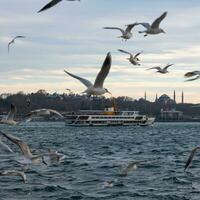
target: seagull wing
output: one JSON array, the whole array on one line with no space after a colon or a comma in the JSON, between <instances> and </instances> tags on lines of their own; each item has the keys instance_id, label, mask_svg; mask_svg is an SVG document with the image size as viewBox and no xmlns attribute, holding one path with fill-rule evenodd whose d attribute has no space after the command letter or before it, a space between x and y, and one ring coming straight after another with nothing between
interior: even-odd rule
<instances>
[{"instance_id":1,"label":"seagull wing","mask_svg":"<svg viewBox=\"0 0 200 200\"><path fill-rule=\"evenodd\" d=\"M126 33L131 31L137 24L138 26L138 23L134 23L132 24L128 24L126 30L125 31Z\"/></svg>"},{"instance_id":2,"label":"seagull wing","mask_svg":"<svg viewBox=\"0 0 200 200\"><path fill-rule=\"evenodd\" d=\"M185 170L186 170L192 161L196 151L200 149L200 147L195 147L197 148L194 148L191 152L189 157L185 165L184 171Z\"/></svg>"},{"instance_id":3,"label":"seagull wing","mask_svg":"<svg viewBox=\"0 0 200 200\"><path fill-rule=\"evenodd\" d=\"M65 70L64 71L64 72L76 79L77 79L81 82L87 87L90 87L94 85L88 80L75 75L70 73Z\"/></svg>"},{"instance_id":4,"label":"seagull wing","mask_svg":"<svg viewBox=\"0 0 200 200\"><path fill-rule=\"evenodd\" d=\"M151 27L152 26L148 23L138 23L138 25L141 25L147 29L150 29Z\"/></svg>"},{"instance_id":5,"label":"seagull wing","mask_svg":"<svg viewBox=\"0 0 200 200\"><path fill-rule=\"evenodd\" d=\"M50 112L55 114L61 117L62 118L64 118L64 116L60 113L57 111L52 109L48 109Z\"/></svg>"},{"instance_id":6,"label":"seagull wing","mask_svg":"<svg viewBox=\"0 0 200 200\"><path fill-rule=\"evenodd\" d=\"M186 80L186 82L191 81L192 81L196 80L200 78L199 74L198 76L197 76L194 78Z\"/></svg>"},{"instance_id":7,"label":"seagull wing","mask_svg":"<svg viewBox=\"0 0 200 200\"><path fill-rule=\"evenodd\" d=\"M163 14L152 23L151 28L159 28L159 26L162 20L166 17L167 13L168 12L164 12Z\"/></svg>"},{"instance_id":8,"label":"seagull wing","mask_svg":"<svg viewBox=\"0 0 200 200\"><path fill-rule=\"evenodd\" d=\"M1 131L1 134L9 140L15 144L19 147L23 155L27 157L32 157L32 156L29 146L24 142L20 139L16 137L15 137L12 135Z\"/></svg>"},{"instance_id":9,"label":"seagull wing","mask_svg":"<svg viewBox=\"0 0 200 200\"><path fill-rule=\"evenodd\" d=\"M0 176L20 176L23 180L24 183L26 183L27 179L26 174L24 172L12 170L6 170L8 171L4 171L0 172Z\"/></svg>"},{"instance_id":10,"label":"seagull wing","mask_svg":"<svg viewBox=\"0 0 200 200\"><path fill-rule=\"evenodd\" d=\"M112 61L110 52L109 52L106 57L103 64L101 69L96 78L94 85L94 87L98 88L99 87L103 87L103 85L104 81L107 76L109 72L111 67L111 63Z\"/></svg>"},{"instance_id":11,"label":"seagull wing","mask_svg":"<svg viewBox=\"0 0 200 200\"><path fill-rule=\"evenodd\" d=\"M105 27L102 29L109 29L114 30L118 30L122 32L122 34L125 34L125 31L123 29L116 27Z\"/></svg>"},{"instance_id":12,"label":"seagull wing","mask_svg":"<svg viewBox=\"0 0 200 200\"><path fill-rule=\"evenodd\" d=\"M24 36L18 35L20 36L16 36L14 39L14 40L20 38L25 38L25 36Z\"/></svg>"},{"instance_id":13,"label":"seagull wing","mask_svg":"<svg viewBox=\"0 0 200 200\"><path fill-rule=\"evenodd\" d=\"M41 9L38 11L38 13L43 11L49 9L57 4L63 0L53 0L51 1L47 4Z\"/></svg>"},{"instance_id":14,"label":"seagull wing","mask_svg":"<svg viewBox=\"0 0 200 200\"><path fill-rule=\"evenodd\" d=\"M3 137L0 137L0 146L1 146L6 150L12 153L13 153L12 149L7 145L4 143L3 143L1 138Z\"/></svg>"},{"instance_id":15,"label":"seagull wing","mask_svg":"<svg viewBox=\"0 0 200 200\"><path fill-rule=\"evenodd\" d=\"M157 69L158 70L162 70L161 67L153 67L146 70Z\"/></svg>"},{"instance_id":16,"label":"seagull wing","mask_svg":"<svg viewBox=\"0 0 200 200\"><path fill-rule=\"evenodd\" d=\"M15 42L13 41L15 40L13 40L9 42L8 45L8 54L10 50L10 45Z\"/></svg>"},{"instance_id":17,"label":"seagull wing","mask_svg":"<svg viewBox=\"0 0 200 200\"><path fill-rule=\"evenodd\" d=\"M163 70L167 70L169 67L173 65L174 64L170 64L166 65L163 69Z\"/></svg>"},{"instance_id":18,"label":"seagull wing","mask_svg":"<svg viewBox=\"0 0 200 200\"><path fill-rule=\"evenodd\" d=\"M121 49L119 49L117 50L123 53L129 54L131 56L133 55L129 52Z\"/></svg>"},{"instance_id":19,"label":"seagull wing","mask_svg":"<svg viewBox=\"0 0 200 200\"><path fill-rule=\"evenodd\" d=\"M9 114L8 112L7 120L13 120L14 118L14 116L17 111L16 106L15 106L12 104L11 105Z\"/></svg>"},{"instance_id":20,"label":"seagull wing","mask_svg":"<svg viewBox=\"0 0 200 200\"><path fill-rule=\"evenodd\" d=\"M136 58L142 53L144 52L140 52L138 53L133 57Z\"/></svg>"}]
</instances>

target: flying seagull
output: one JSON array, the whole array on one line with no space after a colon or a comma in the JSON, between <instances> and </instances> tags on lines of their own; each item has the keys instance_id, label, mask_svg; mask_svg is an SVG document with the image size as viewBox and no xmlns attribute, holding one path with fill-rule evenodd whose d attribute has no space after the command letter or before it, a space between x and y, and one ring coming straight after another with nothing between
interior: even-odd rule
<instances>
[{"instance_id":1,"label":"flying seagull","mask_svg":"<svg viewBox=\"0 0 200 200\"><path fill-rule=\"evenodd\" d=\"M130 52L122 50L123 49L119 49L117 50L123 53L129 54L130 56L130 57L126 59L129 60L131 64L135 65L139 65L141 64L137 61L140 61L138 57L142 52L140 52L133 56L134 55L130 53Z\"/></svg>"},{"instance_id":2,"label":"flying seagull","mask_svg":"<svg viewBox=\"0 0 200 200\"><path fill-rule=\"evenodd\" d=\"M145 36L147 36L149 34L154 34L165 33L165 31L159 27L160 24L162 20L166 17L167 13L168 12L164 12L161 16L154 21L151 25L148 23L138 23L138 25L141 25L145 27L147 29L144 31L139 31L139 33L145 33L144 37Z\"/></svg>"},{"instance_id":3,"label":"flying seagull","mask_svg":"<svg viewBox=\"0 0 200 200\"><path fill-rule=\"evenodd\" d=\"M165 74L169 72L167 69L174 64L170 64L166 65L164 68L158 67L153 67L146 70L156 69L157 71L158 72L162 74Z\"/></svg>"},{"instance_id":4,"label":"flying seagull","mask_svg":"<svg viewBox=\"0 0 200 200\"><path fill-rule=\"evenodd\" d=\"M20 176L25 184L27 182L27 178L25 173L20 171L12 170L7 170L3 171L0 171L0 176Z\"/></svg>"},{"instance_id":5,"label":"flying seagull","mask_svg":"<svg viewBox=\"0 0 200 200\"><path fill-rule=\"evenodd\" d=\"M137 23L132 23L134 24L129 24L125 26L128 27L124 30L120 28L116 27L103 27L103 29L106 29L117 30L121 31L122 35L118 37L121 38L122 38L122 40L125 39L125 41L126 41L131 38L133 34L131 33L133 32L131 32L134 27L135 26L139 24Z\"/></svg>"},{"instance_id":6,"label":"flying seagull","mask_svg":"<svg viewBox=\"0 0 200 200\"><path fill-rule=\"evenodd\" d=\"M16 106L12 104L11 105L10 110L7 116L0 121L0 124L2 124L15 125L19 122L14 121L14 116L17 111Z\"/></svg>"},{"instance_id":7,"label":"flying seagull","mask_svg":"<svg viewBox=\"0 0 200 200\"><path fill-rule=\"evenodd\" d=\"M110 70L111 66L111 55L112 54L108 53L105 59L101 69L97 76L95 81L93 85L89 80L88 80L75 75L68 72L69 71L64 70L64 72L76 79L77 79L87 87L87 89L82 93L86 93L89 98L92 95L102 95L106 93L110 93L111 94L106 88L103 88L103 84Z\"/></svg>"},{"instance_id":8,"label":"flying seagull","mask_svg":"<svg viewBox=\"0 0 200 200\"><path fill-rule=\"evenodd\" d=\"M31 118L35 116L44 116L52 114L51 113L56 115L60 117L60 118L64 118L64 116L57 111L52 109L35 109L37 110L29 111L31 112L27 114L26 117L30 117Z\"/></svg>"},{"instance_id":9,"label":"flying seagull","mask_svg":"<svg viewBox=\"0 0 200 200\"><path fill-rule=\"evenodd\" d=\"M16 39L25 38L25 36L17 36L11 40L8 44L8 54L10 50L10 45L15 43L15 41Z\"/></svg>"},{"instance_id":10,"label":"flying seagull","mask_svg":"<svg viewBox=\"0 0 200 200\"><path fill-rule=\"evenodd\" d=\"M62 1L63 0L53 0L51 1L47 4L41 9L38 11L38 13L46 10L49 9ZM66 0L69 1L81 1L79 0Z\"/></svg>"},{"instance_id":11,"label":"flying seagull","mask_svg":"<svg viewBox=\"0 0 200 200\"><path fill-rule=\"evenodd\" d=\"M35 164L39 163L43 161L43 156L41 155L34 155L32 154L30 149L28 145L22 140L8 133L7 133L0 131L1 134L10 141L19 147L21 151L23 156L22 159L18 160L17 161L22 164Z\"/></svg>"},{"instance_id":12,"label":"flying seagull","mask_svg":"<svg viewBox=\"0 0 200 200\"><path fill-rule=\"evenodd\" d=\"M192 77L196 76L197 77L190 79L185 80L187 81L192 81L196 80L200 78L200 71L191 71L193 72L188 72L184 75L186 79L187 78Z\"/></svg>"},{"instance_id":13,"label":"flying seagull","mask_svg":"<svg viewBox=\"0 0 200 200\"><path fill-rule=\"evenodd\" d=\"M188 159L185 165L184 171L185 170L186 170L192 161L197 150L200 150L200 147L196 147L193 149L192 150Z\"/></svg>"}]
</instances>

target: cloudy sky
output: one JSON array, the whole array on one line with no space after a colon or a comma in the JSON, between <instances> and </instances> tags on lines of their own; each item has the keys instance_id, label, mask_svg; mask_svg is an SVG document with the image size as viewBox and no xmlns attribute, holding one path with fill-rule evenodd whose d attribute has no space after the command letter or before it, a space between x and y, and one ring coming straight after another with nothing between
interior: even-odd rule
<instances>
[{"instance_id":1,"label":"cloudy sky","mask_svg":"<svg viewBox=\"0 0 200 200\"><path fill-rule=\"evenodd\" d=\"M177 92L177 100L180 101L182 89L185 93L185 102L200 102L200 92L199 94L200 81L190 82L184 82L184 73L193 70L200 70L200 0L168 0L164 1L158 0L151 1L147 0L81 0L81 2L70 2L64 1L51 9L38 14L37 11L46 4L49 0L1 0L0 13L0 67L1 71L0 76L0 93L21 91L28 92L34 92L40 89L45 89L49 92L65 92L65 88L69 88L78 93L85 89L83 85L76 80L66 75L63 71L64 69L93 81L102 64L107 52L111 51L113 60L111 71L105 82L104 87L108 88L115 96L119 96L123 95L138 98L144 95L146 90L148 100L154 100L156 92L159 95L165 93L172 96L174 88ZM137 31L145 29L140 26L133 30L134 36L128 42L123 42L117 38L121 33L114 30L103 30L102 27L107 26L118 26L123 28L125 24L136 22L151 22L165 11L169 11L166 19L161 23L161 27L165 30L167 34L153 35L145 38ZM120 48L136 53L140 51L145 52L140 56L142 65L139 67L135 67L128 63L126 59L126 55L116 51ZM158 74L153 71L146 71L147 67L162 66L168 63L176 64L170 69L170 73L164 75ZM23 40L18 40L11 48L10 54L7 53L7 44L15 35L24 35L28 37Z\"/></svg>"}]
</instances>

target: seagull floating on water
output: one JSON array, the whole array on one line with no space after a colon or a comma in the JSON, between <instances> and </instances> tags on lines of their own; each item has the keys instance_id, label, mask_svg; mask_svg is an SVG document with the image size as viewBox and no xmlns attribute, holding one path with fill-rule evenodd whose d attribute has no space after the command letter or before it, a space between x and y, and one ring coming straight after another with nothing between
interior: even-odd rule
<instances>
[{"instance_id":1,"label":"seagull floating on water","mask_svg":"<svg viewBox=\"0 0 200 200\"><path fill-rule=\"evenodd\" d=\"M129 52L121 49L119 49L117 50L123 53L129 54L130 56L130 57L126 59L129 60L131 64L135 65L139 65L141 64L137 61L140 61L138 57L142 52L140 52L133 56L134 55Z\"/></svg>"},{"instance_id":2,"label":"seagull floating on water","mask_svg":"<svg viewBox=\"0 0 200 200\"><path fill-rule=\"evenodd\" d=\"M8 44L8 54L10 50L10 45L15 43L15 41L16 39L25 38L25 36L17 36L11 40Z\"/></svg>"},{"instance_id":3,"label":"seagull floating on water","mask_svg":"<svg viewBox=\"0 0 200 200\"><path fill-rule=\"evenodd\" d=\"M197 150L200 150L200 147L196 147L193 149L192 150L188 159L185 165L184 171L185 170L186 170L192 161Z\"/></svg>"},{"instance_id":4,"label":"seagull floating on water","mask_svg":"<svg viewBox=\"0 0 200 200\"><path fill-rule=\"evenodd\" d=\"M43 154L43 163L45 163L47 165L57 163L59 163L65 159L66 157L64 154L60 153L57 151L49 149L48 152L49 153Z\"/></svg>"},{"instance_id":5,"label":"seagull floating on water","mask_svg":"<svg viewBox=\"0 0 200 200\"><path fill-rule=\"evenodd\" d=\"M184 75L186 79L187 78L197 76L195 78L189 79L185 81L192 81L196 80L200 78L200 71L191 71L193 72L188 72Z\"/></svg>"},{"instance_id":6,"label":"seagull floating on water","mask_svg":"<svg viewBox=\"0 0 200 200\"><path fill-rule=\"evenodd\" d=\"M11 105L10 110L7 116L0 121L0 124L2 124L15 125L19 123L15 121L14 120L14 116L17 111L16 106L12 104Z\"/></svg>"},{"instance_id":7,"label":"seagull floating on water","mask_svg":"<svg viewBox=\"0 0 200 200\"><path fill-rule=\"evenodd\" d=\"M12 170L7 170L3 171L0 171L0 176L20 176L25 184L27 182L27 178L25 173L20 171Z\"/></svg>"},{"instance_id":8,"label":"seagull floating on water","mask_svg":"<svg viewBox=\"0 0 200 200\"><path fill-rule=\"evenodd\" d=\"M156 69L157 71L158 72L164 74L168 73L169 71L167 69L174 64L170 64L166 65L164 68L158 67L153 67L146 70Z\"/></svg>"},{"instance_id":9,"label":"seagull floating on water","mask_svg":"<svg viewBox=\"0 0 200 200\"><path fill-rule=\"evenodd\" d=\"M87 87L87 89L82 93L86 93L88 96L89 98L92 95L102 95L106 93L112 94L105 88L103 88L103 84L110 70L111 66L111 55L109 52L106 57L102 67L96 78L95 83L93 84L88 80L75 75L68 72L69 71L64 70L64 72L76 79L77 79Z\"/></svg>"},{"instance_id":10,"label":"seagull floating on water","mask_svg":"<svg viewBox=\"0 0 200 200\"><path fill-rule=\"evenodd\" d=\"M141 25L145 27L147 29L144 31L139 31L139 33L145 33L144 37L145 36L147 36L149 34L154 34L165 33L165 31L159 27L160 24L162 20L166 17L167 13L168 12L164 12L161 16L154 21L151 25L148 23L138 23L138 25Z\"/></svg>"},{"instance_id":11,"label":"seagull floating on water","mask_svg":"<svg viewBox=\"0 0 200 200\"><path fill-rule=\"evenodd\" d=\"M131 38L133 34L131 33L133 32L131 32L133 28L137 25L138 25L138 23L135 23L126 25L127 27L124 31L123 29L116 27L103 27L103 29L106 29L117 30L121 31L122 35L118 37L121 38L126 40L124 41L126 41Z\"/></svg>"},{"instance_id":12,"label":"seagull floating on water","mask_svg":"<svg viewBox=\"0 0 200 200\"><path fill-rule=\"evenodd\" d=\"M47 4L41 9L38 11L38 13L46 10L49 9L62 1L63 0L53 0L51 1ZM81 1L79 0L66 0L69 1Z\"/></svg>"}]
</instances>

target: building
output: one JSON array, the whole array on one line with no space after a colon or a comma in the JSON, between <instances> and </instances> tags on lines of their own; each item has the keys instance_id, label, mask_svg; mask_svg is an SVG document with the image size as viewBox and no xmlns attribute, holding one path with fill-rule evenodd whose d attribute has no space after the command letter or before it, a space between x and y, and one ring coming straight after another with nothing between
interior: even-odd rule
<instances>
[{"instance_id":1,"label":"building","mask_svg":"<svg viewBox=\"0 0 200 200\"><path fill-rule=\"evenodd\" d=\"M163 121L181 121L183 118L183 113L182 111L178 111L174 109L170 110L165 110L161 109L160 116L160 120Z\"/></svg>"}]
</instances>

